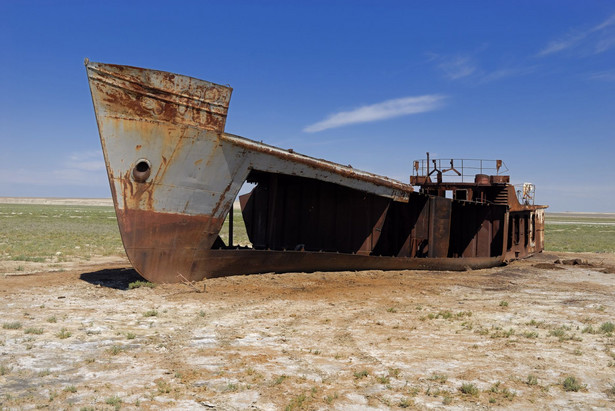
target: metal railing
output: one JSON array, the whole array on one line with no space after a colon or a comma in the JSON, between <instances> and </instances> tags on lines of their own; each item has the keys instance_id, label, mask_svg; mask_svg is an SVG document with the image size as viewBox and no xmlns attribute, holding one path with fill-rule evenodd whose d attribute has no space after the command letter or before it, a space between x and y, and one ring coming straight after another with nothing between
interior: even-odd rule
<instances>
[{"instance_id":1,"label":"metal railing","mask_svg":"<svg viewBox=\"0 0 615 411\"><path fill-rule=\"evenodd\" d=\"M476 174L497 175L508 175L509 170L502 160L472 159L430 159L428 154L426 159L414 161L413 168L413 176L430 176L433 181L438 172L450 182L473 182Z\"/></svg>"}]
</instances>

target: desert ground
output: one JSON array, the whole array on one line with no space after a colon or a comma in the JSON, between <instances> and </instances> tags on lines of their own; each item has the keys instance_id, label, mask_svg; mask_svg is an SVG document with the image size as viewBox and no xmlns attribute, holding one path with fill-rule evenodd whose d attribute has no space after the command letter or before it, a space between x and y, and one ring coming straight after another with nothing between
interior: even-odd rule
<instances>
[{"instance_id":1,"label":"desert ground","mask_svg":"<svg viewBox=\"0 0 615 411\"><path fill-rule=\"evenodd\" d=\"M0 335L0 403L4 408L168 409L301 409L478 408L612 408L613 404L615 341L608 324L615 321L615 259L612 255L546 254L498 268L461 272L382 271L272 274L211 279L200 283L128 288L141 278L125 263L84 266L59 273L38 273L30 275L6 275L0 279L2 329ZM564 380L575 377L578 391L565 391ZM557 260L580 259L581 265L553 264Z\"/></svg>"},{"instance_id":2,"label":"desert ground","mask_svg":"<svg viewBox=\"0 0 615 411\"><path fill-rule=\"evenodd\" d=\"M609 409L615 407L615 253L546 252L531 258L492 269L459 272L411 271L385 271L293 273L226 277L194 283L155 286L142 280L123 256L107 256L51 264L34 261L0 261L0 409L217 409L221 410L334 409Z\"/></svg>"}]
</instances>

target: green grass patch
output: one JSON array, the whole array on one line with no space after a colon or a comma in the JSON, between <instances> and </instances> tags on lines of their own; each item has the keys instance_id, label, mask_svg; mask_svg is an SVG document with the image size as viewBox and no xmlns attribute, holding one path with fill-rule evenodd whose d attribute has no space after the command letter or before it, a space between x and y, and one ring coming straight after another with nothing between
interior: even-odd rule
<instances>
[{"instance_id":1,"label":"green grass patch","mask_svg":"<svg viewBox=\"0 0 615 411\"><path fill-rule=\"evenodd\" d=\"M120 397L116 396L114 396L107 398L105 401L106 404L113 406L118 407L121 405L122 401Z\"/></svg>"},{"instance_id":2,"label":"green grass patch","mask_svg":"<svg viewBox=\"0 0 615 411\"><path fill-rule=\"evenodd\" d=\"M93 256L124 255L123 249L115 214L114 208L109 206L74 206L18 204L0 204L0 260L39 262L56 260L61 261L76 259L88 259Z\"/></svg>"},{"instance_id":3,"label":"green grass patch","mask_svg":"<svg viewBox=\"0 0 615 411\"><path fill-rule=\"evenodd\" d=\"M612 333L614 330L615 332L615 324L614 324L611 322L604 322L600 327L600 331L604 333Z\"/></svg>"},{"instance_id":4,"label":"green grass patch","mask_svg":"<svg viewBox=\"0 0 615 411\"><path fill-rule=\"evenodd\" d=\"M585 388L576 377L572 376L568 376L562 383L563 389L568 392L572 391L573 392L577 392Z\"/></svg>"},{"instance_id":5,"label":"green grass patch","mask_svg":"<svg viewBox=\"0 0 615 411\"><path fill-rule=\"evenodd\" d=\"M3 329L9 329L13 330L20 329L22 326L21 322L16 321L14 322L3 323Z\"/></svg>"},{"instance_id":6,"label":"green grass patch","mask_svg":"<svg viewBox=\"0 0 615 411\"><path fill-rule=\"evenodd\" d=\"M61 339L65 339L71 337L72 333L65 328L62 328L56 335L57 337Z\"/></svg>"},{"instance_id":7,"label":"green grass patch","mask_svg":"<svg viewBox=\"0 0 615 411\"><path fill-rule=\"evenodd\" d=\"M467 395L476 396L478 395L479 391L475 384L471 383L464 383L459 389L460 392Z\"/></svg>"},{"instance_id":8,"label":"green grass patch","mask_svg":"<svg viewBox=\"0 0 615 411\"><path fill-rule=\"evenodd\" d=\"M153 283L148 281L143 281L139 280L134 282L129 283L128 288L130 289L143 288L141 287L150 288L155 288L156 286L157 285Z\"/></svg>"},{"instance_id":9,"label":"green grass patch","mask_svg":"<svg viewBox=\"0 0 615 411\"><path fill-rule=\"evenodd\" d=\"M545 224L545 251L552 251L577 252L607 252L611 253L615 252L615 218L611 215L576 215L559 213L555 214L546 213Z\"/></svg>"},{"instance_id":10,"label":"green grass patch","mask_svg":"<svg viewBox=\"0 0 615 411\"><path fill-rule=\"evenodd\" d=\"M153 317L158 316L158 311L156 310L150 310L143 313L144 318L145 317Z\"/></svg>"},{"instance_id":11,"label":"green grass patch","mask_svg":"<svg viewBox=\"0 0 615 411\"><path fill-rule=\"evenodd\" d=\"M0 261L17 261L34 262L80 260L87 260L95 256L125 256L114 208L110 206L35 205L31 204L0 204ZM245 246L251 245L247 235L240 208L234 206L233 243ZM220 233L221 238L228 244L229 226L228 216Z\"/></svg>"},{"instance_id":12,"label":"green grass patch","mask_svg":"<svg viewBox=\"0 0 615 411\"><path fill-rule=\"evenodd\" d=\"M362 371L354 372L354 375L355 379L361 379L367 377L369 374L370 373L366 370L360 370Z\"/></svg>"}]
</instances>

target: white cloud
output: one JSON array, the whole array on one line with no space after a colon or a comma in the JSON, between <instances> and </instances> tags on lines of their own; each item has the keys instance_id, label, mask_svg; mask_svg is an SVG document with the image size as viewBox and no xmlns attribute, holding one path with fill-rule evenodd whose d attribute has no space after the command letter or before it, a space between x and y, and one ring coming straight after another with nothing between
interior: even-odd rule
<instances>
[{"instance_id":1,"label":"white cloud","mask_svg":"<svg viewBox=\"0 0 615 411\"><path fill-rule=\"evenodd\" d=\"M488 47L484 46L474 52L469 54L459 54L451 56L440 55L435 53L428 53L430 61L436 62L436 68L440 70L446 78L452 80L465 79L476 84L485 83L498 80L509 77L524 75L534 71L536 67L522 67L518 65L514 66L498 68L491 70L487 70L481 67L477 60L477 55Z\"/></svg>"},{"instance_id":2,"label":"white cloud","mask_svg":"<svg viewBox=\"0 0 615 411\"><path fill-rule=\"evenodd\" d=\"M613 26L615 26L615 13L601 23L587 30L577 31L567 35L560 39L549 42L542 50L537 53L537 56L541 57L580 47L585 51L587 49L593 49L596 54L604 52L615 45L615 35L613 35Z\"/></svg>"},{"instance_id":3,"label":"white cloud","mask_svg":"<svg viewBox=\"0 0 615 411\"><path fill-rule=\"evenodd\" d=\"M329 116L324 120L308 126L303 129L304 132L315 132L351 124L371 122L400 116L436 110L441 107L445 96L433 94L427 95L394 99L371 105L363 106L353 110L340 112Z\"/></svg>"},{"instance_id":4,"label":"white cloud","mask_svg":"<svg viewBox=\"0 0 615 411\"><path fill-rule=\"evenodd\" d=\"M602 23L596 26L591 30L594 31L599 31L604 29L610 26L615 24L615 14L613 14Z\"/></svg>"},{"instance_id":5,"label":"white cloud","mask_svg":"<svg viewBox=\"0 0 615 411\"><path fill-rule=\"evenodd\" d=\"M575 35L569 35L562 39L552 41L536 55L540 56L544 56L562 51L577 45L587 36L587 33L579 33Z\"/></svg>"},{"instance_id":6,"label":"white cloud","mask_svg":"<svg viewBox=\"0 0 615 411\"><path fill-rule=\"evenodd\" d=\"M615 46L615 36L609 36L611 37L606 37L599 40L596 45L595 48L595 53L598 54L608 50L609 49L614 46Z\"/></svg>"},{"instance_id":7,"label":"white cloud","mask_svg":"<svg viewBox=\"0 0 615 411\"><path fill-rule=\"evenodd\" d=\"M442 70L448 78L453 80L463 78L472 75L477 69L475 64L470 57L466 56L458 56L450 58L445 58L439 65L438 63L438 68Z\"/></svg>"}]
</instances>

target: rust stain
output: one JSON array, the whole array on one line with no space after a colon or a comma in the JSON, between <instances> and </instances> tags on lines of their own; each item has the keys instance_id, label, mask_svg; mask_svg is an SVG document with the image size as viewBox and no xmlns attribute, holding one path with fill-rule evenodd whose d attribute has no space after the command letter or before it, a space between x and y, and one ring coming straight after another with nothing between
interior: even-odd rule
<instances>
[{"instance_id":1,"label":"rust stain","mask_svg":"<svg viewBox=\"0 0 615 411\"><path fill-rule=\"evenodd\" d=\"M462 176L453 160L443 166L427 157L427 172L419 174L420 162L416 162L409 184L312 157L223 133L232 88L174 74L137 68L87 62L87 67L109 179L123 242L130 261L145 278L157 282L174 282L214 276L269 271L360 269L457 269L490 267L509 259L525 257L544 249L544 206L533 205L533 187L519 201L501 160L496 160L494 176L484 172L482 165L469 182L443 181L442 175L450 171ZM257 184L252 193L241 199L242 211L254 249L246 250L225 246L218 236L233 200L233 192L247 173L247 181ZM193 185L194 169L180 161L187 155L212 180ZM133 173L138 158L131 158L145 147L151 157ZM170 191L179 198L159 198ZM106 144L117 144L109 153ZM420 186L420 193L414 192L413 184ZM207 146L207 152L193 152ZM450 190L454 198L446 198Z\"/></svg>"},{"instance_id":2,"label":"rust stain","mask_svg":"<svg viewBox=\"0 0 615 411\"><path fill-rule=\"evenodd\" d=\"M157 212L149 210L125 209L117 212L125 248L130 261L138 272L147 279L154 282L178 282L182 280L176 275L178 271L188 279L202 279L202 273L194 272L194 256L204 254L212 245L217 237L217 231L223 222L208 216L194 216Z\"/></svg>"}]
</instances>

